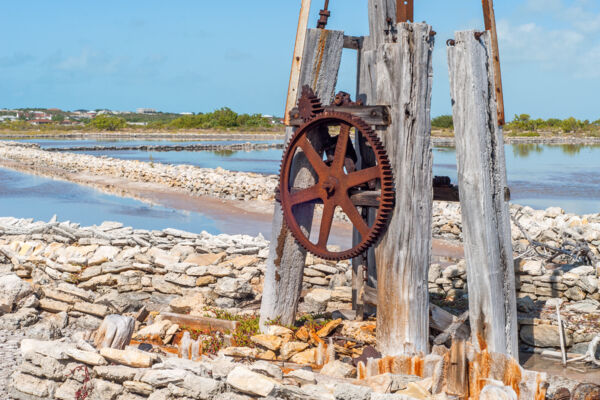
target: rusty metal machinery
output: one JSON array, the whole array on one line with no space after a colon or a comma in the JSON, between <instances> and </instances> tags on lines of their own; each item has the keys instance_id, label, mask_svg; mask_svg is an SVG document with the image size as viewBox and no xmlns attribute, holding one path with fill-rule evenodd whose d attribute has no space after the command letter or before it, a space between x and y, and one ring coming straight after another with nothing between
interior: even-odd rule
<instances>
[{"instance_id":1,"label":"rusty metal machinery","mask_svg":"<svg viewBox=\"0 0 600 400\"><path fill-rule=\"evenodd\" d=\"M324 108L310 88L305 87L297 109L292 110L293 118L300 117L304 122L290 140L284 154L281 166L278 198L281 204L286 225L300 245L312 253L325 259L334 260L348 259L360 255L377 241L384 229L392 211L394 202L393 174L387 155L377 135L367 123L350 113L336 111L335 105L361 107L351 101L346 93L339 93L333 106ZM327 248L336 211L338 207L345 213L353 226L360 233L360 241L352 247L338 251L331 251ZM296 216L296 208L305 204L322 204L320 226L317 239L312 242L301 228ZM293 173L292 163L298 153L303 153L318 181L308 188L293 188ZM375 164L358 170L356 166L357 156L351 137L353 132L373 153ZM370 225L361 210L365 207L376 207L376 217ZM310 142L314 135L318 135L317 140L313 140L317 146Z\"/></svg>"}]
</instances>

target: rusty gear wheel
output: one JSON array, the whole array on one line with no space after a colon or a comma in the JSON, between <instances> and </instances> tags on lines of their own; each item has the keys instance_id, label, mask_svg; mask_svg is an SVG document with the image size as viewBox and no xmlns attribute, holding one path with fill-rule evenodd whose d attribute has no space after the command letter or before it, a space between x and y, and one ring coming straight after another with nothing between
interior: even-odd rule
<instances>
[{"instance_id":1,"label":"rusty gear wheel","mask_svg":"<svg viewBox=\"0 0 600 400\"><path fill-rule=\"evenodd\" d=\"M318 115L300 127L290 140L283 157L280 174L279 196L286 225L300 245L310 252L324 259L333 260L342 260L358 256L375 243L384 229L393 209L394 195L392 170L386 153L378 137L372 129L360 119L350 114L332 111L327 111ZM327 246L337 206L341 208L359 233L361 240L356 246L337 252L328 251ZM323 205L322 215L317 243L312 243L300 227L293 210L296 206L310 203ZM359 133L373 152L376 165L356 171L352 170L348 171L347 154L353 153L350 135L352 129ZM292 162L298 150L303 152L318 179L316 185L303 189L292 188L290 180L292 169ZM374 188L380 189L375 220L370 226L354 204L351 195ZM309 142L309 134L327 135L331 126L339 126L339 135L321 139L324 143L335 141L335 150L332 159L324 160L323 155Z\"/></svg>"},{"instance_id":2,"label":"rusty gear wheel","mask_svg":"<svg viewBox=\"0 0 600 400\"><path fill-rule=\"evenodd\" d=\"M315 94L311 87L307 85L303 86L301 96L298 101L298 107L299 117L305 122L313 118L318 114L323 112L324 108L322 105L320 100Z\"/></svg>"}]
</instances>

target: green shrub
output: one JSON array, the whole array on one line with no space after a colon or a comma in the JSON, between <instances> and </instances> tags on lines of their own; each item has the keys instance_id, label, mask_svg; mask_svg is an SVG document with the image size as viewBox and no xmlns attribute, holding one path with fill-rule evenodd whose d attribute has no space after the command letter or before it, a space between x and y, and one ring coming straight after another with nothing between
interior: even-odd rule
<instances>
[{"instance_id":1,"label":"green shrub","mask_svg":"<svg viewBox=\"0 0 600 400\"><path fill-rule=\"evenodd\" d=\"M89 124L94 128L101 130L112 131L116 131L116 130L125 128L127 126L127 122L122 118L111 116L104 114L97 116L91 120Z\"/></svg>"},{"instance_id":2,"label":"green shrub","mask_svg":"<svg viewBox=\"0 0 600 400\"><path fill-rule=\"evenodd\" d=\"M432 119L431 123L432 127L439 128L453 128L453 117L450 115L442 115Z\"/></svg>"}]
</instances>

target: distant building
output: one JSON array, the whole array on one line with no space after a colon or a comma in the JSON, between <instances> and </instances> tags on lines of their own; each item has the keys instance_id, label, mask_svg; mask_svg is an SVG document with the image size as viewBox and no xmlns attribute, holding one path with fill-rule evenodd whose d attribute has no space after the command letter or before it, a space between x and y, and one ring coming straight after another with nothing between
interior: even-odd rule
<instances>
[{"instance_id":1,"label":"distant building","mask_svg":"<svg viewBox=\"0 0 600 400\"><path fill-rule=\"evenodd\" d=\"M136 113L141 114L155 114L158 112L154 109L148 108L137 108L136 111Z\"/></svg>"},{"instance_id":2,"label":"distant building","mask_svg":"<svg viewBox=\"0 0 600 400\"><path fill-rule=\"evenodd\" d=\"M29 123L33 125L42 125L51 124L52 122L52 120L48 119L32 119L34 120L29 120Z\"/></svg>"},{"instance_id":3,"label":"distant building","mask_svg":"<svg viewBox=\"0 0 600 400\"><path fill-rule=\"evenodd\" d=\"M180 115L195 115L191 112L181 112Z\"/></svg>"},{"instance_id":4,"label":"distant building","mask_svg":"<svg viewBox=\"0 0 600 400\"><path fill-rule=\"evenodd\" d=\"M6 115L4 116L0 116L0 121L16 121L18 118L16 116L12 115Z\"/></svg>"}]
</instances>

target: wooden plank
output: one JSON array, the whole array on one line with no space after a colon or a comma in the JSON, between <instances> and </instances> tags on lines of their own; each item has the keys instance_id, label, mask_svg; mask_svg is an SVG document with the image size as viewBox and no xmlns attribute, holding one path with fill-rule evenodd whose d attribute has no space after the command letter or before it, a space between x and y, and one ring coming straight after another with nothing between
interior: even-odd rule
<instances>
[{"instance_id":1,"label":"wooden plank","mask_svg":"<svg viewBox=\"0 0 600 400\"><path fill-rule=\"evenodd\" d=\"M507 184L502 127L498 125L495 97L492 91L494 75L491 57L491 35L486 31L477 41L473 31L456 32L456 45L448 48L448 58L455 133L460 197L467 276L469 284L469 303L472 343L485 347L479 340L483 339L489 351L507 354L518 360L517 320L514 269L509 210L505 195Z\"/></svg>"},{"instance_id":2,"label":"wooden plank","mask_svg":"<svg viewBox=\"0 0 600 400\"><path fill-rule=\"evenodd\" d=\"M385 106L332 106L325 109L328 111L332 111L349 113L362 119L367 125L384 126L389 125L390 121L389 112L389 107ZM298 113L296 113L297 109L296 107L291 113L290 126L299 126L304 124L304 121L300 118Z\"/></svg>"},{"instance_id":3,"label":"wooden plank","mask_svg":"<svg viewBox=\"0 0 600 400\"><path fill-rule=\"evenodd\" d=\"M465 398L469 395L468 376L468 364L466 354L466 341L463 339L458 339L453 341L449 354L449 362L447 366L446 384L447 388L446 393L461 398Z\"/></svg>"},{"instance_id":4,"label":"wooden plank","mask_svg":"<svg viewBox=\"0 0 600 400\"><path fill-rule=\"evenodd\" d=\"M309 19L311 4L312 0L301 0L301 6L294 50L287 97L284 115L284 123L289 126L289 112L294 106L295 108L298 98L298 92L300 88L299 82L303 59L302 60L305 45L306 35Z\"/></svg>"},{"instance_id":5,"label":"wooden plank","mask_svg":"<svg viewBox=\"0 0 600 400\"><path fill-rule=\"evenodd\" d=\"M367 43L367 49L374 50L379 45L391 40L391 32L385 33L391 27L395 27L396 17L397 19L396 4L396 0L369 0L369 6L368 10L369 14L369 39L365 38Z\"/></svg>"},{"instance_id":6,"label":"wooden plank","mask_svg":"<svg viewBox=\"0 0 600 400\"><path fill-rule=\"evenodd\" d=\"M363 37L345 35L344 38L344 46L343 44L344 49L346 49L359 50Z\"/></svg>"},{"instance_id":7,"label":"wooden plank","mask_svg":"<svg viewBox=\"0 0 600 400\"><path fill-rule=\"evenodd\" d=\"M240 322L204 317L194 316L165 312L161 312L161 316L165 319L177 324L181 327L186 327L200 330L211 329L225 332L226 331L234 332Z\"/></svg>"},{"instance_id":8,"label":"wooden plank","mask_svg":"<svg viewBox=\"0 0 600 400\"><path fill-rule=\"evenodd\" d=\"M378 309L378 322L377 337L380 351L385 355L403 355L407 344L417 352L429 353L429 321L428 270L431 259L433 190L430 112L432 76L432 54L434 42L430 26L424 23L412 24L398 24L398 43L383 43L377 50L377 104L391 104L391 124L380 136L389 156L394 173L396 197L394 210L386 232L375 250L376 260L379 303L389 305Z\"/></svg>"},{"instance_id":9,"label":"wooden plank","mask_svg":"<svg viewBox=\"0 0 600 400\"><path fill-rule=\"evenodd\" d=\"M309 29L307 33L306 43L304 55L304 64L300 76L300 83L302 86L308 84L313 90L323 105L327 106L333 102L339 69L341 61L344 38L343 31L334 31L322 29Z\"/></svg>"},{"instance_id":10,"label":"wooden plank","mask_svg":"<svg viewBox=\"0 0 600 400\"><path fill-rule=\"evenodd\" d=\"M275 202L269 255L267 260L264 285L260 311L261 330L265 330L267 321L279 318L282 324L290 326L294 322L302 288L303 272L307 253L296 241L285 225L280 203ZM332 101L343 49L343 32L318 29L310 29L307 35L305 49L303 55L304 61L298 84L300 88L307 83L321 97L326 105ZM294 187L305 188L315 184L316 178L305 156L300 151L293 160L290 180ZM296 207L296 218L299 224L309 235L313 219L314 205L309 204ZM309 133L309 140L317 150L322 147L318 139L320 134ZM289 141L294 132L294 127L287 126L285 142Z\"/></svg>"},{"instance_id":11,"label":"wooden plank","mask_svg":"<svg viewBox=\"0 0 600 400\"><path fill-rule=\"evenodd\" d=\"M498 123L501 127L505 125L505 111L504 104L502 80L497 31L493 0L482 0L485 28L487 30L491 33L491 51L493 56L494 76L494 81L496 97Z\"/></svg>"}]
</instances>

